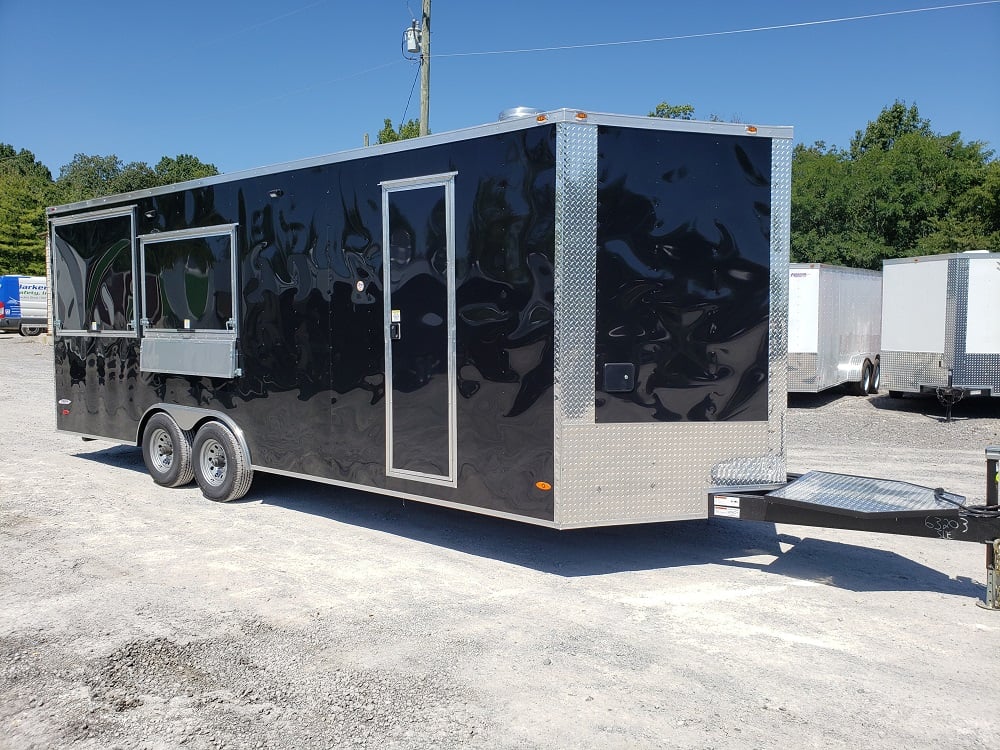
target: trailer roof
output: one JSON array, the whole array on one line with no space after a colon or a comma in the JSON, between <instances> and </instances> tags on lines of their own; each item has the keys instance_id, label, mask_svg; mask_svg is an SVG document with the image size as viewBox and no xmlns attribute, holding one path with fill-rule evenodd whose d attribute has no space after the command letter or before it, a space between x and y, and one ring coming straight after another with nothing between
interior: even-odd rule
<instances>
[{"instance_id":1,"label":"trailer roof","mask_svg":"<svg viewBox=\"0 0 1000 750\"><path fill-rule=\"evenodd\" d=\"M801 269L827 269L835 271L849 272L863 274L870 274L881 275L879 270L865 269L826 263L793 262L789 264L790 270Z\"/></svg>"},{"instance_id":2,"label":"trailer roof","mask_svg":"<svg viewBox=\"0 0 1000 750\"><path fill-rule=\"evenodd\" d=\"M1000 253L976 250L978 251L968 251L960 253L950 253L929 255L908 257L883 260L883 267L887 265L902 264L908 264L957 258L978 259L985 259L1000 260Z\"/></svg>"},{"instance_id":3,"label":"trailer roof","mask_svg":"<svg viewBox=\"0 0 1000 750\"><path fill-rule=\"evenodd\" d=\"M46 214L50 217L83 209L115 205L125 201L288 171L326 165L358 159L428 147L563 122L572 122L656 130L707 133L778 139L791 139L794 135L792 126L773 126L658 118L642 116L584 112L580 110L564 108L406 140L352 149L344 151L152 188L107 196L47 208Z\"/></svg>"}]
</instances>

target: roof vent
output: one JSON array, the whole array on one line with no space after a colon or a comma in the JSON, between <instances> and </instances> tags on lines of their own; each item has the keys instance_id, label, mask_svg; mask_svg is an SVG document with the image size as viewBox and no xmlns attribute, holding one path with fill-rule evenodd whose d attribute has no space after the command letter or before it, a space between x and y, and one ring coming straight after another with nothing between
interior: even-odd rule
<instances>
[{"instance_id":1,"label":"roof vent","mask_svg":"<svg viewBox=\"0 0 1000 750\"><path fill-rule=\"evenodd\" d=\"M541 110L536 108L521 106L509 108L500 112L498 119L500 121L524 117L535 116L541 113Z\"/></svg>"}]
</instances>

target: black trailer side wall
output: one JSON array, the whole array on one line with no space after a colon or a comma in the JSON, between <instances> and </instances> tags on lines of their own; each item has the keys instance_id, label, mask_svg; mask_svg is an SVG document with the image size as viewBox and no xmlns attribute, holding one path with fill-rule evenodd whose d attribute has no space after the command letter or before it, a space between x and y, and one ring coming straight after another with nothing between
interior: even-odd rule
<instances>
[{"instance_id":1,"label":"black trailer side wall","mask_svg":"<svg viewBox=\"0 0 1000 750\"><path fill-rule=\"evenodd\" d=\"M140 341L128 325L144 294L156 295L156 278L142 279L133 292L133 268L139 269L138 246L123 219L53 225L57 317L64 329L83 328L98 320L102 333L56 334L55 361L58 429L133 442L146 409L161 402L221 411L241 427L256 467L416 495L547 520L553 517L552 495L534 486L553 477L553 291L555 175L555 125L206 185L120 203L135 206L136 235L236 224L240 377L227 379L139 372ZM458 487L454 488L386 476L381 181L455 172L455 224ZM197 294L226 309L220 291L202 278L212 263L191 255L171 259L175 271L200 284ZM181 319L190 311L172 310Z\"/></svg>"}]
</instances>

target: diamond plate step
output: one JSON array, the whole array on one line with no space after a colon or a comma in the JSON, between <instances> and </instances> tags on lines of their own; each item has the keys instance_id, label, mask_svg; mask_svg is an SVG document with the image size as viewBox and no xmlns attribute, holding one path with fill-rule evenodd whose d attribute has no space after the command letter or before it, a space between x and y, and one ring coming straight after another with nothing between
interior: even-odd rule
<instances>
[{"instance_id":1,"label":"diamond plate step","mask_svg":"<svg viewBox=\"0 0 1000 750\"><path fill-rule=\"evenodd\" d=\"M766 496L851 515L865 515L883 513L921 513L929 511L944 511L964 507L966 497L901 481L859 477L816 471L812 471L792 481L780 489L771 492Z\"/></svg>"}]
</instances>

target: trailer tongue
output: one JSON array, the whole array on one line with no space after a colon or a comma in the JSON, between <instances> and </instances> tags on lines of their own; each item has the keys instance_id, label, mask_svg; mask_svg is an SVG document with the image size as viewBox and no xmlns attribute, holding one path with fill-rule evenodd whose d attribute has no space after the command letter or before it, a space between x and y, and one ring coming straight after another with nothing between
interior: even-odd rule
<instances>
[{"instance_id":1,"label":"trailer tongue","mask_svg":"<svg viewBox=\"0 0 1000 750\"><path fill-rule=\"evenodd\" d=\"M987 545L987 586L985 608L1000 611L1000 582L996 563L1000 555L1000 500L998 496L998 464L1000 460L1000 447L988 447L986 451L986 504L978 506L968 505L964 496L900 481L853 476L817 471L791 477L786 484L769 488L713 490L709 494L709 517L716 517L885 533L983 543Z\"/></svg>"}]
</instances>

